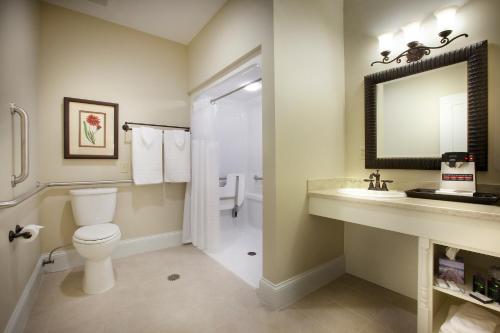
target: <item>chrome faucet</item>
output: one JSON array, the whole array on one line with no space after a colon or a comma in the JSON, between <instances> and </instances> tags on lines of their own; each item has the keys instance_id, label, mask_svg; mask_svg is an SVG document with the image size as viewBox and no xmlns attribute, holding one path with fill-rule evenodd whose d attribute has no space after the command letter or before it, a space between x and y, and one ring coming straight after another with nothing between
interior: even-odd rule
<instances>
[{"instance_id":1,"label":"chrome faucet","mask_svg":"<svg viewBox=\"0 0 500 333\"><path fill-rule=\"evenodd\" d=\"M387 183L393 183L393 180L380 180L381 174L380 176L379 170L375 170L377 171L370 174L368 179L364 179L365 182L369 182L369 185L368 190L381 191L389 191L388 186L387 188ZM375 180L375 185L374 183Z\"/></svg>"}]
</instances>

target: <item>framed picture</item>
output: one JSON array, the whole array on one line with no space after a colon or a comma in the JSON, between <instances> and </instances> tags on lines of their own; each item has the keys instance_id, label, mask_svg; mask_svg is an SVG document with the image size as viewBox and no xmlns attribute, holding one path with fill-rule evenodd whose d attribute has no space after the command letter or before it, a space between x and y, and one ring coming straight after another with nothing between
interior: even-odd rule
<instances>
[{"instance_id":1,"label":"framed picture","mask_svg":"<svg viewBox=\"0 0 500 333\"><path fill-rule=\"evenodd\" d=\"M64 97L64 159L118 159L118 104L112 103Z\"/></svg>"}]
</instances>

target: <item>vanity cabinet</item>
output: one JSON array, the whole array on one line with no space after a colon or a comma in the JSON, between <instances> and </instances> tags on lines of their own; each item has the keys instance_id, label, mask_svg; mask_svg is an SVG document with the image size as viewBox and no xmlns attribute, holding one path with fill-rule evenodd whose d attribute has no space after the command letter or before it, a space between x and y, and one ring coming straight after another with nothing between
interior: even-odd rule
<instances>
[{"instance_id":1,"label":"vanity cabinet","mask_svg":"<svg viewBox=\"0 0 500 333\"><path fill-rule=\"evenodd\" d=\"M434 269L435 255L441 252L444 245L462 249L467 256L466 272L473 272L475 262L479 263L477 270L486 270L491 261L500 265L500 207L411 198L386 199L357 197L340 193L337 188L326 188L320 185L319 189L309 186L308 194L310 214L342 221L410 235L418 237L418 289L417 294L418 312L417 316L418 333L438 332L440 324L444 321L450 304L464 302L476 302L471 297L434 287ZM493 304L485 307L500 314L500 305ZM466 281L472 278L466 276Z\"/></svg>"}]
</instances>

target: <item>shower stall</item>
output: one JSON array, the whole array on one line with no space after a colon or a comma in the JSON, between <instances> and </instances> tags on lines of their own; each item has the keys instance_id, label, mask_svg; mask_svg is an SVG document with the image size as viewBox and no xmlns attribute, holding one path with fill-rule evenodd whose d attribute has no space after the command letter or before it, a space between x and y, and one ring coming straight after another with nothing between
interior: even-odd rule
<instances>
[{"instance_id":1,"label":"shower stall","mask_svg":"<svg viewBox=\"0 0 500 333\"><path fill-rule=\"evenodd\" d=\"M215 246L203 248L207 254L238 276L252 287L257 288L262 275L262 188L264 180L262 174L262 112L261 71L259 59L254 59L233 72L201 93L194 102L195 107L201 100L210 101L211 105L205 108L212 114L211 119L213 136L217 146L216 168L218 173L218 221L209 225L216 225L217 231L207 238L217 237ZM196 125L193 125L193 138L196 134Z\"/></svg>"}]
</instances>

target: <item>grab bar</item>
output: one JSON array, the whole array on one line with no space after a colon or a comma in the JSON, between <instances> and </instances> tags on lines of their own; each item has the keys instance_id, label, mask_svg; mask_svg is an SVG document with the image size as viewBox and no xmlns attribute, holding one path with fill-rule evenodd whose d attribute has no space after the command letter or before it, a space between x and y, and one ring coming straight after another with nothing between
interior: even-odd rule
<instances>
[{"instance_id":1,"label":"grab bar","mask_svg":"<svg viewBox=\"0 0 500 333\"><path fill-rule=\"evenodd\" d=\"M14 207L35 195L45 189L51 187L79 186L96 185L103 185L120 184L133 183L133 180L101 180L99 181L86 181L64 182L51 182L39 184L36 188L17 197L11 200L5 201L0 202L0 209Z\"/></svg>"},{"instance_id":2,"label":"grab bar","mask_svg":"<svg viewBox=\"0 0 500 333\"><path fill-rule=\"evenodd\" d=\"M13 103L10 103L10 112L13 117L16 113L20 116L21 136L21 170L19 175L13 174L11 180L11 186L14 187L28 178L29 174L29 117L26 111Z\"/></svg>"},{"instance_id":3,"label":"grab bar","mask_svg":"<svg viewBox=\"0 0 500 333\"><path fill-rule=\"evenodd\" d=\"M239 182L240 176L238 175L237 174L236 179L235 193L234 202L234 206L232 210L232 217L235 218L237 217L238 212L239 208L238 204L239 200Z\"/></svg>"}]
</instances>

